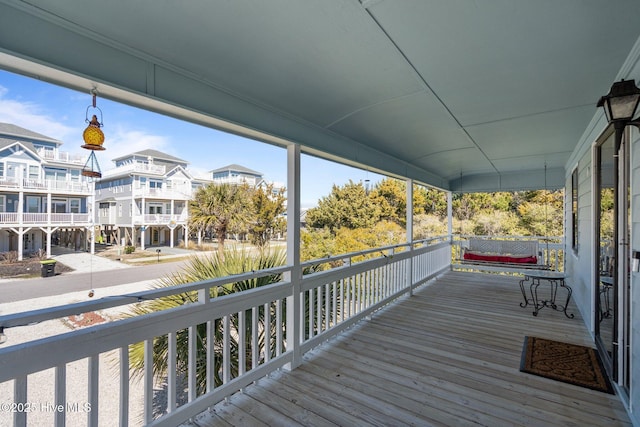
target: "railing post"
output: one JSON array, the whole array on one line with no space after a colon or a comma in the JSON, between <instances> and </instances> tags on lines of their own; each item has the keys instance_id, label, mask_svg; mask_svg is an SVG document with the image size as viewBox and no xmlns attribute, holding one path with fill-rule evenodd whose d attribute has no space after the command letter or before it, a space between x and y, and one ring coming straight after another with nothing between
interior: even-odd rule
<instances>
[{"instance_id":1,"label":"railing post","mask_svg":"<svg viewBox=\"0 0 640 427\"><path fill-rule=\"evenodd\" d=\"M413 296L413 223L413 180L409 179L406 182L406 238L411 256L409 257L406 275L406 279L409 290L409 295Z\"/></svg>"},{"instance_id":2,"label":"railing post","mask_svg":"<svg viewBox=\"0 0 640 427\"><path fill-rule=\"evenodd\" d=\"M300 262L300 162L301 150L299 145L293 144L287 147L287 250L286 254L287 264L292 269L285 275L285 279L291 283L291 294L286 298L287 346L287 351L292 353L292 360L286 367L293 370L301 364L302 358L300 347L303 337L304 328L301 326L304 324L301 297L302 268Z\"/></svg>"}]
</instances>

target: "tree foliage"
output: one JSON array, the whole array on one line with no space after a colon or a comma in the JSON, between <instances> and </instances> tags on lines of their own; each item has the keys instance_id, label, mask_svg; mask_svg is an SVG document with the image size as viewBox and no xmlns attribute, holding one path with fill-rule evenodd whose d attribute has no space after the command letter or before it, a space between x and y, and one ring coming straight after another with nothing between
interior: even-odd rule
<instances>
[{"instance_id":1,"label":"tree foliage","mask_svg":"<svg viewBox=\"0 0 640 427\"><path fill-rule=\"evenodd\" d=\"M189 204L190 217L189 224L199 230L210 231L214 233L218 242L218 252L220 257L224 257L224 242L228 232L244 227L250 215L249 189L247 185L238 186L225 183L221 184L211 183L205 186L198 188Z\"/></svg>"},{"instance_id":2,"label":"tree foliage","mask_svg":"<svg viewBox=\"0 0 640 427\"><path fill-rule=\"evenodd\" d=\"M369 196L374 203L381 208L381 219L394 222L402 226L406 226L406 209L407 205L406 194L406 182L389 178L378 182ZM426 189L415 185L413 193L413 212L415 216L426 213L427 204L433 201L428 199L428 194ZM446 196L445 198L445 214L446 212Z\"/></svg>"},{"instance_id":3,"label":"tree foliage","mask_svg":"<svg viewBox=\"0 0 640 427\"><path fill-rule=\"evenodd\" d=\"M285 188L275 190L272 183L264 187L253 188L246 185L238 185L212 183L198 189L189 204L190 214L189 225L199 230L213 233L218 241L218 252L221 257L224 253L224 243L228 233L244 233L248 234L253 244L261 248L265 247L274 233L282 231L286 223L282 215L285 210Z\"/></svg>"},{"instance_id":4,"label":"tree foliage","mask_svg":"<svg viewBox=\"0 0 640 427\"><path fill-rule=\"evenodd\" d=\"M286 257L283 251L263 251L256 255L240 251L229 251L223 259L217 253L207 257L194 257L179 271L162 279L156 284L156 288L164 288L216 278L277 267L285 264ZM245 337L244 347L246 364L245 370L251 370L252 338L251 322L244 322L246 331L242 332L237 314L230 316L229 350L231 373L234 377L238 375L239 352L242 347L238 337ZM198 301L196 291L163 297L134 305L129 313L124 314L123 317L134 317L177 307ZM264 286L281 281L282 276L278 274L274 274L235 282L210 289L210 297L214 298ZM198 394L203 394L207 385L206 377L207 339L206 323L196 326L196 388ZM258 343L260 359L257 363L262 363L267 352L275 358L274 346L266 347L266 343L275 341L267 339L266 334L284 326L275 324L276 317L274 312L269 316L271 325L266 324L265 308L261 308L258 313ZM153 376L160 383L168 374L167 354L169 345L167 334L153 339ZM214 374L215 387L223 384L223 363L225 351L222 347L224 328L223 323L217 319L214 323ZM176 370L179 378L186 378L188 372L189 350L188 328L176 332ZM129 359L134 377L142 377L145 368L144 355L144 344L140 342L130 346ZM244 315L250 319L251 312Z\"/></svg>"},{"instance_id":5,"label":"tree foliage","mask_svg":"<svg viewBox=\"0 0 640 427\"><path fill-rule=\"evenodd\" d=\"M406 222L406 182L389 178L376 184L369 194L362 185L351 182L343 187L334 186L331 193L319 201L318 207L310 210L307 215L307 229L302 234L302 259L318 259L332 255L351 252L401 242L406 239L403 232ZM454 194L452 198L453 222L453 233L482 235L557 236L563 234L563 191L534 191ZM413 191L414 217L414 240L447 234L447 195L442 191L415 186ZM610 203L610 199L606 193L603 197L603 205ZM397 225L397 229L390 230L391 224ZM379 231L387 226L385 233Z\"/></svg>"},{"instance_id":6,"label":"tree foliage","mask_svg":"<svg viewBox=\"0 0 640 427\"><path fill-rule=\"evenodd\" d=\"M333 232L342 227L353 229L370 227L377 223L381 215L381 208L375 204L367 194L364 186L360 183L350 182L341 187L334 185L330 194L320 199L317 207L308 210L306 217L307 223L311 228L327 228Z\"/></svg>"},{"instance_id":7,"label":"tree foliage","mask_svg":"<svg viewBox=\"0 0 640 427\"><path fill-rule=\"evenodd\" d=\"M267 185L269 186L256 188L251 192L252 212L248 227L251 242L260 248L264 248L268 243L271 237L274 232L283 229L284 221L282 215L285 211L285 202L284 187L275 192L273 184Z\"/></svg>"}]
</instances>

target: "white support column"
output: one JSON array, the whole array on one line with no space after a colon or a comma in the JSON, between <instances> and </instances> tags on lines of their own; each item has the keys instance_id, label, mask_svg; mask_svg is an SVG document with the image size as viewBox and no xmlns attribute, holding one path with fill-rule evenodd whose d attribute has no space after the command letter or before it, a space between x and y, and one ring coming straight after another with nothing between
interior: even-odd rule
<instances>
[{"instance_id":1,"label":"white support column","mask_svg":"<svg viewBox=\"0 0 640 427\"><path fill-rule=\"evenodd\" d=\"M45 231L46 235L46 254L47 258L51 258L51 249L52 235L53 231L51 227L52 226L48 226Z\"/></svg>"},{"instance_id":2,"label":"white support column","mask_svg":"<svg viewBox=\"0 0 640 427\"><path fill-rule=\"evenodd\" d=\"M146 228L147 228L145 219L146 215L145 210L146 212L146 199L143 197L141 200L141 214L142 218L141 237L141 250L145 250L145 234ZM137 245L134 241L133 246Z\"/></svg>"},{"instance_id":3,"label":"white support column","mask_svg":"<svg viewBox=\"0 0 640 427\"><path fill-rule=\"evenodd\" d=\"M414 239L413 234L413 180L407 178L406 183L406 240L409 245L409 250L411 254L408 264L406 281L407 280L409 288L409 295L412 296L413 294L413 242Z\"/></svg>"},{"instance_id":4,"label":"white support column","mask_svg":"<svg viewBox=\"0 0 640 427\"><path fill-rule=\"evenodd\" d=\"M189 248L190 244L189 239L189 229L188 225L183 225L183 236L185 248Z\"/></svg>"},{"instance_id":5,"label":"white support column","mask_svg":"<svg viewBox=\"0 0 640 427\"><path fill-rule=\"evenodd\" d=\"M52 196L50 186L50 182L49 184L49 188L47 194L47 204L46 208L47 216L47 223L50 227L51 223L52 217Z\"/></svg>"},{"instance_id":6,"label":"white support column","mask_svg":"<svg viewBox=\"0 0 640 427\"><path fill-rule=\"evenodd\" d=\"M23 242L23 238L24 230L23 232L24 212L24 192L20 191L19 193L17 211L18 215L18 260L21 261L23 260L23 252L24 248ZM23 181L20 177L19 183L21 189L23 185Z\"/></svg>"},{"instance_id":7,"label":"white support column","mask_svg":"<svg viewBox=\"0 0 640 427\"><path fill-rule=\"evenodd\" d=\"M452 192L448 191L450 192L447 192L447 234L452 238L453 229L452 198Z\"/></svg>"},{"instance_id":8,"label":"white support column","mask_svg":"<svg viewBox=\"0 0 640 427\"><path fill-rule=\"evenodd\" d=\"M302 335L301 287L302 271L300 261L300 166L301 149L299 145L293 144L287 147L287 264L291 269L290 273L285 274L285 280L290 280L292 294L287 299L287 313L286 317L287 327L287 350L292 350L292 360L286 367L293 370L301 364L302 358L300 347Z\"/></svg>"},{"instance_id":9,"label":"white support column","mask_svg":"<svg viewBox=\"0 0 640 427\"><path fill-rule=\"evenodd\" d=\"M95 230L95 224L91 223L89 231L90 231L90 251L91 255L95 255L95 245L96 241Z\"/></svg>"},{"instance_id":10,"label":"white support column","mask_svg":"<svg viewBox=\"0 0 640 427\"><path fill-rule=\"evenodd\" d=\"M171 212L169 230L170 228L170 247L173 248L174 246L174 236L176 227L175 225L177 220L173 218L176 218L175 211L175 203L174 199L171 199Z\"/></svg>"}]
</instances>

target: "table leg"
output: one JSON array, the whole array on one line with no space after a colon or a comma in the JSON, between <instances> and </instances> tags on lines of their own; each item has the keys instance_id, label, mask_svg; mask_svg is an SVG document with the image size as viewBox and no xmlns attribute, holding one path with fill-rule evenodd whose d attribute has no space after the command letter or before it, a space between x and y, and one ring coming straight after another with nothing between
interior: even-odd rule
<instances>
[{"instance_id":1,"label":"table leg","mask_svg":"<svg viewBox=\"0 0 640 427\"><path fill-rule=\"evenodd\" d=\"M525 282L529 281L529 277L525 275L523 279L519 281L519 283L523 297L524 302L520 302L520 307L523 308L527 307L529 304L533 302L533 298L529 299L526 293L525 286Z\"/></svg>"},{"instance_id":2,"label":"table leg","mask_svg":"<svg viewBox=\"0 0 640 427\"><path fill-rule=\"evenodd\" d=\"M538 296L538 288L540 285L540 278L532 278L532 282L530 286L530 289L533 301L534 309L533 316L537 316L539 311L546 305L545 301L539 301Z\"/></svg>"},{"instance_id":3,"label":"table leg","mask_svg":"<svg viewBox=\"0 0 640 427\"><path fill-rule=\"evenodd\" d=\"M569 304L572 294L572 288L569 286L565 284L564 280L562 280L560 284L563 288L567 289L567 297L563 310L564 313L567 318L574 318L574 314L572 313L567 313L568 304Z\"/></svg>"}]
</instances>

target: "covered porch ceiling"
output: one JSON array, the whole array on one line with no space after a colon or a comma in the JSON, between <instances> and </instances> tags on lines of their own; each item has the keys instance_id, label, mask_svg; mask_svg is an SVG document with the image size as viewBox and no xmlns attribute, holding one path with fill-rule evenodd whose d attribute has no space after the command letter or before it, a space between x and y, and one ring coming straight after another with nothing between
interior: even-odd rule
<instances>
[{"instance_id":1,"label":"covered porch ceiling","mask_svg":"<svg viewBox=\"0 0 640 427\"><path fill-rule=\"evenodd\" d=\"M310 153L327 155L453 191L506 190L564 186L568 158L598 113L595 104L615 80L625 76L622 67L640 36L640 1L620 0L613 3L599 0L481 0L338 0L316 1L283 0L251 1L83 0L0 0L0 67L87 92L95 87L101 96L277 144L299 143Z\"/></svg>"}]
</instances>

